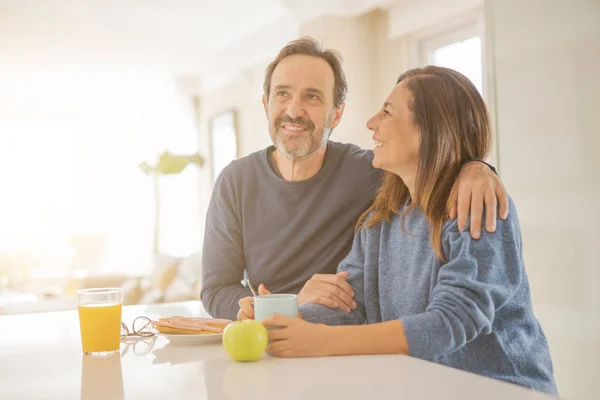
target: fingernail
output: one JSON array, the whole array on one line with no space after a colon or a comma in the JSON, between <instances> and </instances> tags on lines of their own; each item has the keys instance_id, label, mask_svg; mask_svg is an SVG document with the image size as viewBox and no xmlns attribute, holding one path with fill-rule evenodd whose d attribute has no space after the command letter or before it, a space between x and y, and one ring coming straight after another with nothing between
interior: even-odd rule
<instances>
[{"instance_id":1,"label":"fingernail","mask_svg":"<svg viewBox=\"0 0 600 400\"><path fill-rule=\"evenodd\" d=\"M355 297L355 293L353 290L350 295L352 296L350 297Z\"/></svg>"},{"instance_id":2,"label":"fingernail","mask_svg":"<svg viewBox=\"0 0 600 400\"><path fill-rule=\"evenodd\" d=\"M481 234L479 230L478 230L474 232L474 237L475 239L479 239L480 238L480 234Z\"/></svg>"},{"instance_id":3,"label":"fingernail","mask_svg":"<svg viewBox=\"0 0 600 400\"><path fill-rule=\"evenodd\" d=\"M357 307L357 303L355 302L353 302L352 305L352 309L355 309Z\"/></svg>"},{"instance_id":4,"label":"fingernail","mask_svg":"<svg viewBox=\"0 0 600 400\"><path fill-rule=\"evenodd\" d=\"M338 303L334 303L334 308L338 308L339 306L339 304Z\"/></svg>"}]
</instances>

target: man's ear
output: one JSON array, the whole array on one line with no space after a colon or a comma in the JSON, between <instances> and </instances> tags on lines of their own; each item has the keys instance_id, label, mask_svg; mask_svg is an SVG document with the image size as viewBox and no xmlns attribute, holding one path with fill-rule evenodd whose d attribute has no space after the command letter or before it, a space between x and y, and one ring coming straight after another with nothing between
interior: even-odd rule
<instances>
[{"instance_id":1,"label":"man's ear","mask_svg":"<svg viewBox=\"0 0 600 400\"><path fill-rule=\"evenodd\" d=\"M262 97L262 101L265 113L265 115L267 118L268 120L268 106L267 102L268 100L266 96L267 95L263 95Z\"/></svg>"},{"instance_id":2,"label":"man's ear","mask_svg":"<svg viewBox=\"0 0 600 400\"><path fill-rule=\"evenodd\" d=\"M331 122L330 128L333 129L337 127L342 118L345 107L345 103L343 103L334 109L334 117Z\"/></svg>"}]
</instances>

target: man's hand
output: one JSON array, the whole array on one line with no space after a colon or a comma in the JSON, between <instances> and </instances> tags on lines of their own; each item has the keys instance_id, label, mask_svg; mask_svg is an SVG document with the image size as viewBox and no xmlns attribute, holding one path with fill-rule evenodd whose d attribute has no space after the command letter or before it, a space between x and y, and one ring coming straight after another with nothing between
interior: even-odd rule
<instances>
[{"instance_id":1,"label":"man's hand","mask_svg":"<svg viewBox=\"0 0 600 400\"><path fill-rule=\"evenodd\" d=\"M357 306L354 300L354 292L352 288L345 280L348 276L348 272L342 272L337 274L315 274L305 285L298 295L298 301L299 305L310 303L319 304L334 309L339 308L347 312L349 312Z\"/></svg>"},{"instance_id":2,"label":"man's hand","mask_svg":"<svg viewBox=\"0 0 600 400\"><path fill-rule=\"evenodd\" d=\"M448 206L449 218L454 219L458 216L458 225L460 232L466 227L470 212L470 234L475 239L480 239L484 204L486 211L486 231L495 233L496 227L496 209L500 218L504 220L508 217L508 195L501 181L495 173L486 164L473 160L462 167L451 193Z\"/></svg>"},{"instance_id":3,"label":"man's hand","mask_svg":"<svg viewBox=\"0 0 600 400\"><path fill-rule=\"evenodd\" d=\"M254 319L254 296L249 296L241 299L238 303L240 309L237 315L237 320ZM266 295L270 293L262 283L258 286L259 295Z\"/></svg>"}]
</instances>

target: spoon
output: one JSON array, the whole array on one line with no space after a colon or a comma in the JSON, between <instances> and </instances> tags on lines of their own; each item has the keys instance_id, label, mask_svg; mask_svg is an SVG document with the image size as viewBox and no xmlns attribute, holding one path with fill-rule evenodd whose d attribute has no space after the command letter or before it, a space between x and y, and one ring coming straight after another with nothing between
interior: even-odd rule
<instances>
[{"instance_id":1,"label":"spoon","mask_svg":"<svg viewBox=\"0 0 600 400\"><path fill-rule=\"evenodd\" d=\"M249 278L246 278L246 281L249 288L253 295L253 297L257 297L256 293L251 284Z\"/></svg>"}]
</instances>

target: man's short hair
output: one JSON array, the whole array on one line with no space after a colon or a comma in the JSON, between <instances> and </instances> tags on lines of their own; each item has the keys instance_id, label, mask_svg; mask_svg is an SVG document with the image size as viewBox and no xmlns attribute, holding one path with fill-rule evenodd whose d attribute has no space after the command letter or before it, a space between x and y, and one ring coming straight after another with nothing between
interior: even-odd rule
<instances>
[{"instance_id":1,"label":"man's short hair","mask_svg":"<svg viewBox=\"0 0 600 400\"><path fill-rule=\"evenodd\" d=\"M265 78L263 86L264 93L267 99L269 98L272 78L273 73L278 64L286 57L294 55L306 55L320 58L326 61L332 68L334 75L334 106L338 107L345 102L347 93L347 82L345 74L342 68L342 56L338 51L331 49L324 50L319 42L315 39L311 37L303 37L290 42L280 50L276 58L267 67L265 73Z\"/></svg>"}]
</instances>

